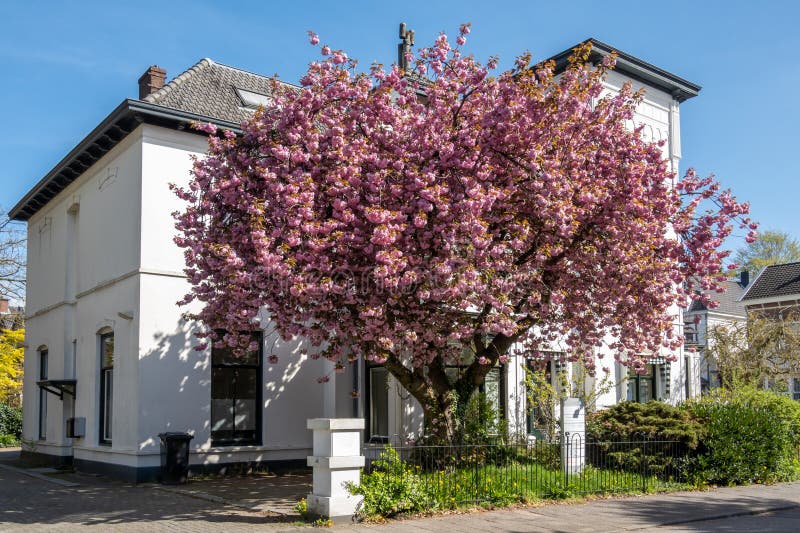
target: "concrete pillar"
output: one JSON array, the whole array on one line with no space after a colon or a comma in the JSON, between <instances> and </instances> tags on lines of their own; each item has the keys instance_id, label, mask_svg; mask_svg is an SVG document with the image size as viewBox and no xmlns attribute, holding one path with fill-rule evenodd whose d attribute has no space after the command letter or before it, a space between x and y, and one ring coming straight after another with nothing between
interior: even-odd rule
<instances>
[{"instance_id":1,"label":"concrete pillar","mask_svg":"<svg viewBox=\"0 0 800 533\"><path fill-rule=\"evenodd\" d=\"M318 418L307 420L307 428L313 431L313 456L308 456L307 465L313 467L313 491L307 498L308 512L313 515L326 517L335 522L343 522L351 519L363 497L351 495L344 486L348 482L358 484L360 480L360 469L365 465L365 460L361 453L361 432L365 427L364 419L356 418L342 418L338 419Z\"/></svg>"},{"instance_id":2,"label":"concrete pillar","mask_svg":"<svg viewBox=\"0 0 800 533\"><path fill-rule=\"evenodd\" d=\"M581 473L585 465L585 450L586 446L585 423L585 407L579 398L567 398L562 401L562 438L561 443L562 459L565 475L572 475Z\"/></svg>"}]
</instances>

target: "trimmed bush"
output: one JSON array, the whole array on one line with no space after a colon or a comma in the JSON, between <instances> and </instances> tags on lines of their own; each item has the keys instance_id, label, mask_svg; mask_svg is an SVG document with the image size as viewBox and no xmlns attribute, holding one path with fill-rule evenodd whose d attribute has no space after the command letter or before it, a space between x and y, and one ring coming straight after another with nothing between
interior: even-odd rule
<instances>
[{"instance_id":1,"label":"trimmed bush","mask_svg":"<svg viewBox=\"0 0 800 533\"><path fill-rule=\"evenodd\" d=\"M706 433L702 440L702 449L698 461L698 475L710 483L731 484L783 481L795 479L800 475L800 464L798 460L798 445L800 441L800 404L785 395L751 388L742 388L732 392L718 389L700 400L686 404L686 409L704 421Z\"/></svg>"},{"instance_id":2,"label":"trimmed bush","mask_svg":"<svg viewBox=\"0 0 800 533\"><path fill-rule=\"evenodd\" d=\"M691 477L694 466L694 452L698 447L705 428L689 412L662 402L652 401L647 403L623 402L589 416L587 420L587 461L599 468L610 468L649 475L658 475L683 480Z\"/></svg>"},{"instance_id":3,"label":"trimmed bush","mask_svg":"<svg viewBox=\"0 0 800 533\"><path fill-rule=\"evenodd\" d=\"M9 405L0 403L0 435L11 435L18 441L21 437L22 433L22 411L21 407L13 407Z\"/></svg>"},{"instance_id":4,"label":"trimmed bush","mask_svg":"<svg viewBox=\"0 0 800 533\"><path fill-rule=\"evenodd\" d=\"M659 401L652 401L647 403L622 402L587 417L587 439L594 442L609 441L639 441L644 440L677 441L692 449L696 448L704 431L702 424L688 411Z\"/></svg>"}]
</instances>

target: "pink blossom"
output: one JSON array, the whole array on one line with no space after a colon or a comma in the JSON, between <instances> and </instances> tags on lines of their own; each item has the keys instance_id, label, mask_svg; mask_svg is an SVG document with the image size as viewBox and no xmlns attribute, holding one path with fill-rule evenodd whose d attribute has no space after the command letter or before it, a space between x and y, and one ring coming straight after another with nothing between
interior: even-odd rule
<instances>
[{"instance_id":1,"label":"pink blossom","mask_svg":"<svg viewBox=\"0 0 800 533\"><path fill-rule=\"evenodd\" d=\"M241 135L218 135L214 124L196 126L209 135L208 157L196 160L190 185L173 189L184 205L175 218L191 291L180 303L198 305L196 316L206 327L199 340L246 348L250 336L232 332L217 340L213 331L245 332L265 308L283 340L304 339L313 348L310 357L341 361L364 358L416 378L433 366L468 363L479 377L512 353L540 353L542 343L561 344L572 362L581 360L591 374L595 371L594 357L581 357L587 347L607 349L621 364L642 367L648 356L633 360L629 353L654 354L678 350L684 340L674 334L673 308L696 296L712 307L708 294L724 286L717 276L728 254L718 249L734 228L746 229L748 240L756 238L757 224L748 218L749 204L739 201L712 176L700 176L691 168L677 181L658 146L647 143L627 127L642 96L627 86L611 97L600 98L607 69L584 68L581 58L557 76L548 62L531 67L531 54L521 54L510 71L488 75L498 64L495 56L483 64L440 35L432 46L418 49L413 64L419 73L434 73L424 86L398 69L376 66L362 75L345 53L321 46L322 60L310 64L299 89L272 82L274 106L244 122ZM455 42L470 33L465 24Z\"/></svg>"}]
</instances>

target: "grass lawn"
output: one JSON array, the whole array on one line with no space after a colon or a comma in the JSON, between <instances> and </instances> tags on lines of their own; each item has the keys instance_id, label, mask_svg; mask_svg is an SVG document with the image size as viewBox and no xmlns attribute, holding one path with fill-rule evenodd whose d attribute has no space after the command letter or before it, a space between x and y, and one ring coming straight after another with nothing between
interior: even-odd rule
<instances>
[{"instance_id":1,"label":"grass lawn","mask_svg":"<svg viewBox=\"0 0 800 533\"><path fill-rule=\"evenodd\" d=\"M601 470L586 465L582 472L567 476L560 470L553 470L537 464L512 463L503 466L481 465L464 469L423 472L417 467L417 473L407 473L417 477L421 487L431 500L442 507L449 508L485 501L500 504L572 497L588 495L648 493L689 489L691 485L673 480L664 480L657 477L615 470Z\"/></svg>"}]
</instances>

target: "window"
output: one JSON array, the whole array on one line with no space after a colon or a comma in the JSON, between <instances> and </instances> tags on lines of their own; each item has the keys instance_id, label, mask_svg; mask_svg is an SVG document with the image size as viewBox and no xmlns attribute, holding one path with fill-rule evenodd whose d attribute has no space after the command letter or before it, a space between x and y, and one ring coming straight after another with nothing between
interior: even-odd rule
<instances>
[{"instance_id":1,"label":"window","mask_svg":"<svg viewBox=\"0 0 800 533\"><path fill-rule=\"evenodd\" d=\"M373 366L367 368L367 380L366 387L368 406L368 415L366 433L369 442L379 442L384 443L389 441L389 419L388 372L386 368L381 366Z\"/></svg>"},{"instance_id":2,"label":"window","mask_svg":"<svg viewBox=\"0 0 800 533\"><path fill-rule=\"evenodd\" d=\"M685 343L688 345L699 345L699 338L698 333L693 325L695 324L687 323L684 325L684 329Z\"/></svg>"},{"instance_id":3,"label":"window","mask_svg":"<svg viewBox=\"0 0 800 533\"><path fill-rule=\"evenodd\" d=\"M46 440L47 412L47 391L40 387L39 390L39 405L38 428L38 440ZM39 380L46 380L48 376L48 349L39 349Z\"/></svg>"},{"instance_id":4,"label":"window","mask_svg":"<svg viewBox=\"0 0 800 533\"><path fill-rule=\"evenodd\" d=\"M99 337L100 343L100 394L99 443L110 445L112 441L113 409L113 376L114 354L114 336L113 332L101 333Z\"/></svg>"},{"instance_id":5,"label":"window","mask_svg":"<svg viewBox=\"0 0 800 533\"><path fill-rule=\"evenodd\" d=\"M481 409L488 406L492 412L493 418L491 421L494 425L498 424L505 414L505 386L503 378L505 366L494 366L484 377L484 382L474 391L482 395L485 403L480 405ZM465 366L450 366L445 368L445 371L451 384L455 383L460 377L462 372L468 367ZM482 418L486 421L486 413L481 413Z\"/></svg>"},{"instance_id":6,"label":"window","mask_svg":"<svg viewBox=\"0 0 800 533\"><path fill-rule=\"evenodd\" d=\"M498 425L504 414L505 404L504 399L503 367L494 367L489 371L485 377L484 382L478 389L481 394L483 394L487 402L491 407L494 418L493 423Z\"/></svg>"},{"instance_id":7,"label":"window","mask_svg":"<svg viewBox=\"0 0 800 533\"><path fill-rule=\"evenodd\" d=\"M526 430L528 434L541 437L554 429L555 405L557 396L557 392L560 388L558 374L566 370L566 363L561 362L565 355L563 352L549 352L549 359L545 362L535 359L526 359Z\"/></svg>"},{"instance_id":8,"label":"window","mask_svg":"<svg viewBox=\"0 0 800 533\"><path fill-rule=\"evenodd\" d=\"M792 396L794 400L800 400L800 378L793 378L792 383Z\"/></svg>"},{"instance_id":9,"label":"window","mask_svg":"<svg viewBox=\"0 0 800 533\"><path fill-rule=\"evenodd\" d=\"M655 399L656 383L655 378L654 365L647 364L643 373L637 373L633 368L629 368L628 377L627 400L641 403L645 403Z\"/></svg>"},{"instance_id":10,"label":"window","mask_svg":"<svg viewBox=\"0 0 800 533\"><path fill-rule=\"evenodd\" d=\"M212 348L211 407L211 435L212 445L219 446L244 445L257 445L261 443L262 338L260 331L252 334L252 341L258 344L258 348L237 357L229 347Z\"/></svg>"}]
</instances>

